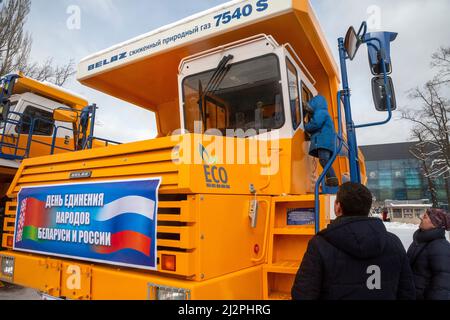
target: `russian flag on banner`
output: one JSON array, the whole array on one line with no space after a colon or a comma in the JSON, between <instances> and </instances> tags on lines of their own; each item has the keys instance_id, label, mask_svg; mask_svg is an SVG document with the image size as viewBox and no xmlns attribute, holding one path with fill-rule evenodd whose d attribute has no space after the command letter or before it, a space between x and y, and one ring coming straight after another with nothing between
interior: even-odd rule
<instances>
[{"instance_id":1,"label":"russian flag on banner","mask_svg":"<svg viewBox=\"0 0 450 320\"><path fill-rule=\"evenodd\" d=\"M95 183L84 183L22 188L19 194L16 222L15 250L39 254L84 260L88 261L153 270L157 270L157 219L158 195L161 179L153 179L111 181Z\"/></svg>"},{"instance_id":2,"label":"russian flag on banner","mask_svg":"<svg viewBox=\"0 0 450 320\"><path fill-rule=\"evenodd\" d=\"M109 247L96 247L95 251L102 254L109 254L126 249L132 249L140 252L150 257L151 252L151 238L144 233L138 232L144 224L150 229L154 219L156 202L147 198L135 196L127 196L114 201L106 205L97 215L96 220L99 224L105 224L114 223L120 227L112 236L112 245ZM120 222L125 219L126 221Z\"/></svg>"}]
</instances>

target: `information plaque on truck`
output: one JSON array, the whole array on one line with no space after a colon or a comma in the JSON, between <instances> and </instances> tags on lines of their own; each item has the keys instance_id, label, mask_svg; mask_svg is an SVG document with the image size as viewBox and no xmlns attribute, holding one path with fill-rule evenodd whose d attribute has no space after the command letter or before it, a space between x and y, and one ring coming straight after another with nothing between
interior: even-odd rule
<instances>
[{"instance_id":1,"label":"information plaque on truck","mask_svg":"<svg viewBox=\"0 0 450 320\"><path fill-rule=\"evenodd\" d=\"M94 183L82 183L22 188L19 194L16 221L14 244L14 250L45 255L151 270L157 270L157 221L158 193L161 182L161 178L139 180L125 180Z\"/></svg>"}]
</instances>

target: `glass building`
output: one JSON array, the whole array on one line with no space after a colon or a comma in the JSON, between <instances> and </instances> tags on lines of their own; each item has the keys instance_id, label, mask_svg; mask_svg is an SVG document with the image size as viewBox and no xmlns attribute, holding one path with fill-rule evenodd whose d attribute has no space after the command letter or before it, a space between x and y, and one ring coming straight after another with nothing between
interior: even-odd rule
<instances>
[{"instance_id":1,"label":"glass building","mask_svg":"<svg viewBox=\"0 0 450 320\"><path fill-rule=\"evenodd\" d=\"M368 187L372 192L377 202L383 202L386 200L396 200L409 201L426 199L431 200L427 179L423 174L421 163L411 155L410 150L414 143L400 143L394 144L368 146L360 147L366 159L366 165L368 180ZM437 179L436 182L438 200L444 207L447 203L447 191L445 187L444 179Z\"/></svg>"}]
</instances>

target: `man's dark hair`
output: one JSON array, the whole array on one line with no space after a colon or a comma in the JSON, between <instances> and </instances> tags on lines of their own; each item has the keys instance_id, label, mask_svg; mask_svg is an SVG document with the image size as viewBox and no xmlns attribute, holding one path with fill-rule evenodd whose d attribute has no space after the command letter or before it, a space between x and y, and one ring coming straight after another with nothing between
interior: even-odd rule
<instances>
[{"instance_id":1,"label":"man's dark hair","mask_svg":"<svg viewBox=\"0 0 450 320\"><path fill-rule=\"evenodd\" d=\"M358 183L354 183L348 182L341 185L337 194L337 202L339 202L343 211L343 216L368 216L370 212L372 205L373 200L371 192L363 185Z\"/></svg>"}]
</instances>

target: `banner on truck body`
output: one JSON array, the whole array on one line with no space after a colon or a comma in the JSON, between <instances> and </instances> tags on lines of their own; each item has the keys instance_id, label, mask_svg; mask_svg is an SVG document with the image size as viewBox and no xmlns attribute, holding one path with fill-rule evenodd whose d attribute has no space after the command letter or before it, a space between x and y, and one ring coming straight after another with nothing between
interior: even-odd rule
<instances>
[{"instance_id":1,"label":"banner on truck body","mask_svg":"<svg viewBox=\"0 0 450 320\"><path fill-rule=\"evenodd\" d=\"M46 255L89 261L114 265L153 270L157 270L157 223L158 193L162 178L150 178L152 179L111 181L94 183L80 183L22 188L18 196L18 203L14 239L14 250Z\"/></svg>"}]
</instances>

